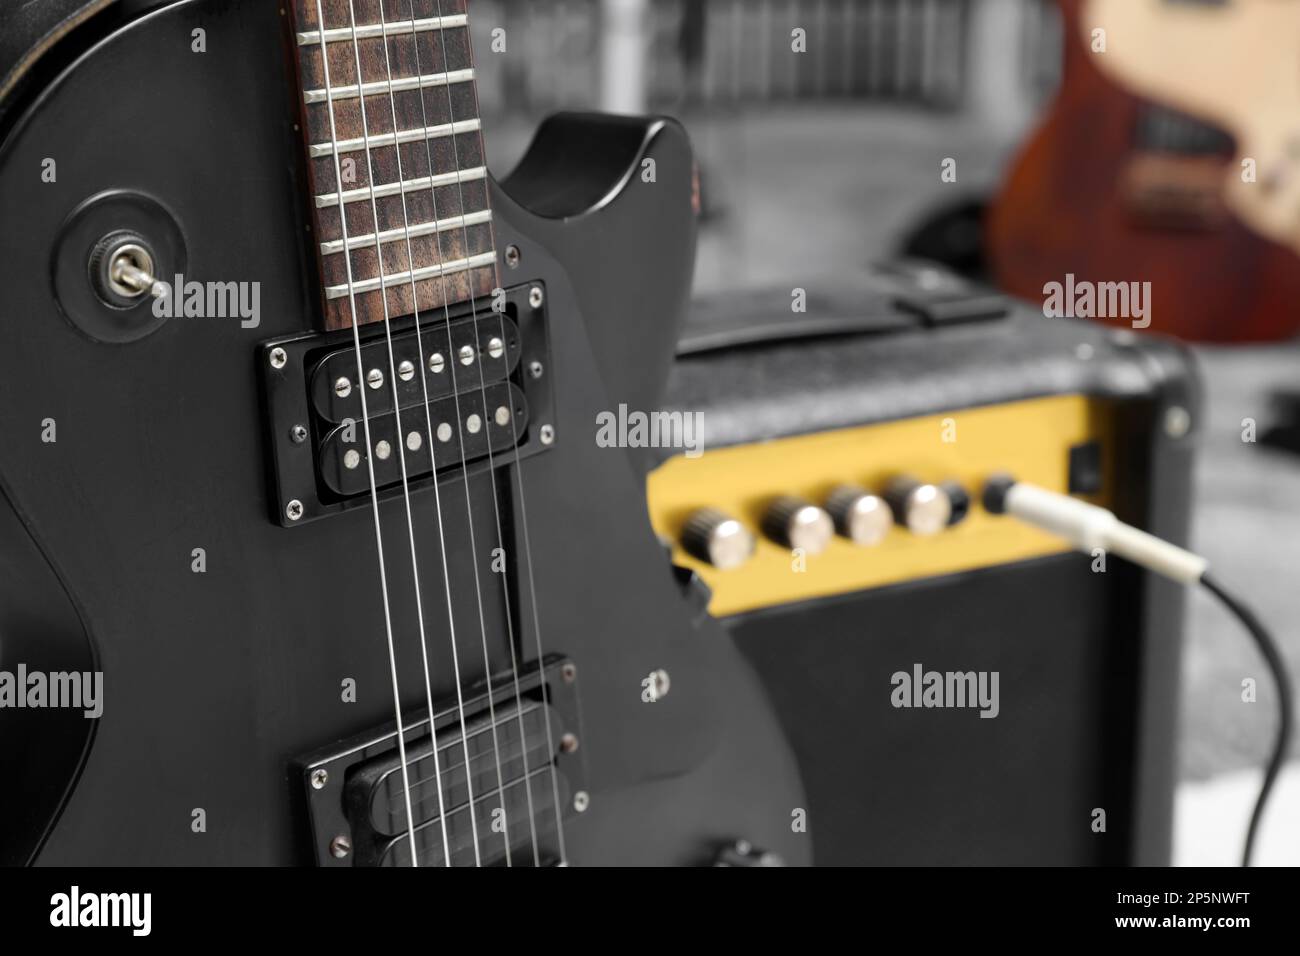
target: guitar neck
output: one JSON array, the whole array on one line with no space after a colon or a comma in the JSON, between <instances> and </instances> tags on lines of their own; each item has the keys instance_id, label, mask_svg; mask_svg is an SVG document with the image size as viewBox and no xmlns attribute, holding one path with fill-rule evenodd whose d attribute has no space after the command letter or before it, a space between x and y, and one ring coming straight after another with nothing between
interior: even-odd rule
<instances>
[{"instance_id":1,"label":"guitar neck","mask_svg":"<svg viewBox=\"0 0 1300 956\"><path fill-rule=\"evenodd\" d=\"M496 284L496 261L466 0L381 0L339 0L295 0L291 3L305 146L326 329L345 328L444 307L490 293Z\"/></svg>"}]
</instances>

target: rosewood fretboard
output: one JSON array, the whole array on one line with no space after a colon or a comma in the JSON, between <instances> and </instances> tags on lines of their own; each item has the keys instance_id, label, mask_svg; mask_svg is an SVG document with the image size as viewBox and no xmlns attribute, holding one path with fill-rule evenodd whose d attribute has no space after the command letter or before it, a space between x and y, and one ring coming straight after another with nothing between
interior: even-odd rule
<instances>
[{"instance_id":1,"label":"rosewood fretboard","mask_svg":"<svg viewBox=\"0 0 1300 956\"><path fill-rule=\"evenodd\" d=\"M302 0L291 3L314 220L323 290L326 328L345 328L353 323L353 300L357 324L384 320L384 294L391 319L489 294L495 285L495 253L465 0L381 0L362 0ZM322 38L318 10L323 10L325 31ZM347 267L351 263L351 296Z\"/></svg>"}]
</instances>

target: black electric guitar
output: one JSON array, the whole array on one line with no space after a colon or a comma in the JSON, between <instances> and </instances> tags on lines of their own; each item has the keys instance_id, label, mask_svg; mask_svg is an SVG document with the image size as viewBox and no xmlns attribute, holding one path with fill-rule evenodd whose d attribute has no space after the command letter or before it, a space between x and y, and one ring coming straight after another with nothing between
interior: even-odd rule
<instances>
[{"instance_id":1,"label":"black electric guitar","mask_svg":"<svg viewBox=\"0 0 1300 956\"><path fill-rule=\"evenodd\" d=\"M134 13L103 4L41 50L31 74L8 93L0 138L0 661L0 779L5 780L0 859L7 863L424 865L693 864L749 844L795 864L809 860L799 773L760 684L651 532L636 452L596 445L596 416L603 410L657 406L694 264L693 164L685 134L673 122L566 115L546 122L522 164L499 185L485 170L465 0L185 0Z\"/></svg>"}]
</instances>

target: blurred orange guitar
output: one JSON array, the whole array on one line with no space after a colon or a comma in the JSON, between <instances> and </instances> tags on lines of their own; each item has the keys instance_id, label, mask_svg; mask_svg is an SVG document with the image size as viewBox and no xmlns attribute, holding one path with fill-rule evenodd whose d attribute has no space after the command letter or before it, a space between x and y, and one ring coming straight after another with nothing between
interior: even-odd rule
<instances>
[{"instance_id":1,"label":"blurred orange guitar","mask_svg":"<svg viewBox=\"0 0 1300 956\"><path fill-rule=\"evenodd\" d=\"M1151 281L1151 329L1207 342L1280 339L1300 331L1300 14L1300 0L1059 0L1066 26L1063 82L1046 120L1021 153L988 216L987 246L995 277L1004 289L1041 302L1045 285L1074 276L1076 282Z\"/></svg>"}]
</instances>

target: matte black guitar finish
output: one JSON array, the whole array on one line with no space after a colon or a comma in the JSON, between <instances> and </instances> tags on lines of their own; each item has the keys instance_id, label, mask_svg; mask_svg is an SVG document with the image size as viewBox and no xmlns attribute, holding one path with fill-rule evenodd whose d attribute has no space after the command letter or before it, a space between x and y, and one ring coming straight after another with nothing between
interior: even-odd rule
<instances>
[{"instance_id":1,"label":"matte black guitar finish","mask_svg":"<svg viewBox=\"0 0 1300 956\"><path fill-rule=\"evenodd\" d=\"M198 0L168 6L104 38L26 106L0 146L0 480L5 498L0 511L0 668L104 671L103 717L90 721L77 712L0 710L0 777L6 781L0 857L5 863L288 864L315 860L292 761L310 751L394 719L371 508L365 506L286 530L275 523L257 361L260 342L317 328L318 305L283 35L275 3ZM802 864L810 842L790 827L803 793L786 741L750 668L677 580L646 519L642 465L629 451L596 447L595 414L623 403L652 409L665 379L694 260L690 148L673 123L567 117L547 125L516 175L492 191L497 250L518 246L518 267L501 266L504 285L535 281L546 289L557 441L542 454L440 484L462 684L483 676L484 640L495 662L505 656L508 613L522 657L535 667L534 591L543 648L576 664L590 807L563 823L570 863L707 863L721 843L743 837ZM78 329L55 301L56 275L68 265L67 222L88 199L113 190L146 197L172 216L183 238L187 276L261 284L260 325L243 329L237 319L171 318L137 340L105 345ZM405 515L399 496L380 506L403 707L412 714L426 707ZM434 496L428 487L411 497L435 697L454 692ZM672 675L671 692L654 705L641 701L642 678L660 667ZM510 586L487 570L501 508ZM471 522L483 585L481 630L471 567ZM193 28L207 30L207 53L190 52ZM341 681L356 680L357 702L341 701ZM639 177L643 157L656 160L656 182ZM524 498L534 586L523 553ZM43 159L57 161L56 182L41 181ZM193 571L195 548L205 549L206 572ZM50 419L58 440L41 440ZM192 827L201 807L207 830Z\"/></svg>"}]
</instances>

